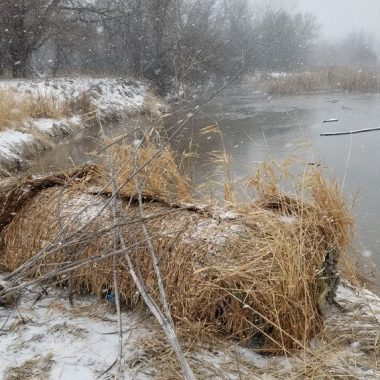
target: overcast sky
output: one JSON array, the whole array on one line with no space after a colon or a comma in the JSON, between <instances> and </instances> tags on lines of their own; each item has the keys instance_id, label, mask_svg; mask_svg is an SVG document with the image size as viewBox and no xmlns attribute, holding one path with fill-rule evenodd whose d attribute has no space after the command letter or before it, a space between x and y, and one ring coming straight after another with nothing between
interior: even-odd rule
<instances>
[{"instance_id":1,"label":"overcast sky","mask_svg":"<svg viewBox=\"0 0 380 380\"><path fill-rule=\"evenodd\" d=\"M354 29L362 29L374 35L380 41L380 0L297 0L297 8L303 11L310 11L316 15L322 27L321 32L323 38L339 38L345 35Z\"/></svg>"}]
</instances>

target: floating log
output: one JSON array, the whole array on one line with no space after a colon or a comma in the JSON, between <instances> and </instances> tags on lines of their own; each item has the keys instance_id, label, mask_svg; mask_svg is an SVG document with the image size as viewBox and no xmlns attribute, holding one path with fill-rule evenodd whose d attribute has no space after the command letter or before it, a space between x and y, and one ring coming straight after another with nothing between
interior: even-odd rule
<instances>
[{"instance_id":1,"label":"floating log","mask_svg":"<svg viewBox=\"0 0 380 380\"><path fill-rule=\"evenodd\" d=\"M375 127L377 128L371 128L358 130L339 132L331 132L321 133L320 136L330 136L349 135L362 133L375 131L380 130L380 127Z\"/></svg>"}]
</instances>

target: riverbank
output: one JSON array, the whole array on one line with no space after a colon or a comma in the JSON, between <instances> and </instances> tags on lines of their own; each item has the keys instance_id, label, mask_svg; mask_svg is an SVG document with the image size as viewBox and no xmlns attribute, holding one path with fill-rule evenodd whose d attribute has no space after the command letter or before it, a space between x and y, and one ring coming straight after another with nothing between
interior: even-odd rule
<instances>
[{"instance_id":1,"label":"riverbank","mask_svg":"<svg viewBox=\"0 0 380 380\"><path fill-rule=\"evenodd\" d=\"M380 71L368 68L338 67L333 66L306 72L280 73L258 73L252 80L262 90L266 92L270 95L285 95L335 93L341 93L376 94L380 93Z\"/></svg>"},{"instance_id":2,"label":"riverbank","mask_svg":"<svg viewBox=\"0 0 380 380\"><path fill-rule=\"evenodd\" d=\"M21 169L28 166L27 160L34 157L41 151L52 148L60 137L74 134L82 129L90 127L100 122L107 123L121 121L127 117L140 114L159 115L164 109L164 103L154 96L150 86L146 83L134 80L106 78L61 78L57 79L35 81L31 80L0 81L0 176L9 176L13 170Z\"/></svg>"}]
</instances>

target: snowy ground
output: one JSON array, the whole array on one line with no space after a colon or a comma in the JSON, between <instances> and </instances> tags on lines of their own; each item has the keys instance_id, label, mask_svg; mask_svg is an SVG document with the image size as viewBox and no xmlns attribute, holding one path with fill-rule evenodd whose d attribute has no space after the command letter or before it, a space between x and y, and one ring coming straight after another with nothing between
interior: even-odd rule
<instances>
[{"instance_id":1,"label":"snowy ground","mask_svg":"<svg viewBox=\"0 0 380 380\"><path fill-rule=\"evenodd\" d=\"M94 110L92 117L93 122L99 119L105 121L120 120L124 117L141 113L146 111L157 114L162 110L163 106L159 100L150 94L148 85L139 81L122 79L100 78L80 78L74 79L63 78L40 81L0 81L0 91L8 91L20 98L31 98L36 99L41 97L53 100L55 104L63 104L68 101L74 104L82 99L84 94ZM58 136L76 133L82 128L89 125L80 113L71 117L59 120L49 119L32 119L26 120L20 125L13 126L0 132L0 175L8 175L10 170L24 166L26 158L31 157L37 153L54 145L54 139Z\"/></svg>"},{"instance_id":2,"label":"snowy ground","mask_svg":"<svg viewBox=\"0 0 380 380\"><path fill-rule=\"evenodd\" d=\"M118 334L117 319L112 307L92 297L76 298L75 307L70 307L64 290L54 289L35 303L38 292L34 290L22 295L17 309L0 308L0 378L7 380L12 379L109 379L116 378L117 366L111 367L118 355ZM347 309L346 314L332 308L326 314L326 337L313 340L308 352L292 357L271 357L260 355L249 349L238 346L230 341L194 346L186 355L199 378L232 379L336 378L375 379L380 378L380 371L376 363L376 349L379 336L380 298L365 290L358 290L346 284L338 289L338 302ZM165 355L165 340L151 317L145 313L123 311L124 342L122 370L124 379L179 378L178 374L170 373L169 359ZM328 334L333 334L332 340L327 340Z\"/></svg>"},{"instance_id":3,"label":"snowy ground","mask_svg":"<svg viewBox=\"0 0 380 380\"><path fill-rule=\"evenodd\" d=\"M103 118L113 118L115 114L127 112L129 113L141 111L144 106L144 102L149 92L148 86L140 81L133 80L106 78L58 78L49 80L9 80L0 81L0 90L7 90L11 89L21 96L26 96L45 97L50 98L57 102L74 101L85 93L89 96Z\"/></svg>"}]
</instances>

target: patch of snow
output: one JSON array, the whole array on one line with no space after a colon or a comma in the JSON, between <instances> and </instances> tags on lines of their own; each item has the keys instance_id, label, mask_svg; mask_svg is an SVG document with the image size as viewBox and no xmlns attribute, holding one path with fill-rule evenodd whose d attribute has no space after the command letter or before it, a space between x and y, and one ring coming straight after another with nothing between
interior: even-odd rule
<instances>
[{"instance_id":1,"label":"patch of snow","mask_svg":"<svg viewBox=\"0 0 380 380\"><path fill-rule=\"evenodd\" d=\"M43 118L42 119L38 119L33 122L33 125L38 129L45 132L49 132L54 127L54 123L57 121L55 119L51 119Z\"/></svg>"},{"instance_id":2,"label":"patch of snow","mask_svg":"<svg viewBox=\"0 0 380 380\"><path fill-rule=\"evenodd\" d=\"M136 139L133 141L133 145L136 147L140 147L142 143L142 140L140 139Z\"/></svg>"},{"instance_id":3,"label":"patch of snow","mask_svg":"<svg viewBox=\"0 0 380 380\"><path fill-rule=\"evenodd\" d=\"M110 218L110 206L108 206L108 200L105 198L100 196L95 198L94 195L83 193L79 195L71 198L65 202L64 206L61 211L61 215L68 224L78 223L80 227L81 227L92 221L97 222L106 220Z\"/></svg>"},{"instance_id":4,"label":"patch of snow","mask_svg":"<svg viewBox=\"0 0 380 380\"><path fill-rule=\"evenodd\" d=\"M288 74L284 72L271 72L273 73L269 73L268 76L274 79L285 78L289 75Z\"/></svg>"},{"instance_id":5,"label":"patch of snow","mask_svg":"<svg viewBox=\"0 0 380 380\"><path fill-rule=\"evenodd\" d=\"M351 348L356 349L360 348L361 347L361 343L359 342L354 342L351 344Z\"/></svg>"},{"instance_id":6,"label":"patch of snow","mask_svg":"<svg viewBox=\"0 0 380 380\"><path fill-rule=\"evenodd\" d=\"M266 357L255 352L249 349L238 346L236 348L237 353L239 353L244 359L248 361L254 366L261 369L268 368L270 363L269 364L270 360L269 357Z\"/></svg>"},{"instance_id":7,"label":"patch of snow","mask_svg":"<svg viewBox=\"0 0 380 380\"><path fill-rule=\"evenodd\" d=\"M368 258L372 257L373 254L372 251L368 250L365 250L362 252L362 256L366 258Z\"/></svg>"},{"instance_id":8,"label":"patch of snow","mask_svg":"<svg viewBox=\"0 0 380 380\"><path fill-rule=\"evenodd\" d=\"M18 309L26 322L21 322L17 311L0 308L0 322L3 327L0 342L0 378L4 378L4 374L9 368L20 366L29 360L42 358L48 354L52 357L52 368L49 378L66 380L77 379L96 379L109 368L118 356L119 339L116 315L112 313L110 308L96 299L91 297L76 299L74 308L69 306L67 299L62 298L62 292L53 289L48 296L33 305L34 299L37 293L32 292L25 295L19 303ZM147 335L150 331L140 319L139 314L127 313L122 313L122 320L125 333L124 345L125 361L136 353L135 340ZM126 367L124 371L126 379L143 378ZM117 371L111 369L107 376Z\"/></svg>"},{"instance_id":9,"label":"patch of snow","mask_svg":"<svg viewBox=\"0 0 380 380\"><path fill-rule=\"evenodd\" d=\"M117 377L117 366L112 367L103 377L102 375L118 357L118 332L117 317L111 307L91 296L75 299L75 305L70 308L66 290L54 289L36 303L34 301L40 290L36 288L32 288L22 294L18 308L25 321L21 321L17 310L0 308L0 325L2 326L0 344L0 378L4 378L4 373L10 368L20 366L28 360L46 357L51 358L51 370L47 375L53 379L104 379ZM202 378L225 378L280 379L291 378L300 369L307 365L302 356L272 356L264 355L230 341L213 343L186 353L192 366L196 365L203 370L209 369L210 375ZM135 312L122 312L123 331L124 329L122 371L124 380L137 379L153 379L159 376L159 368L139 368L140 362L154 363L154 359L137 343L142 339L147 339L158 331L158 326L151 317ZM328 373L346 374L356 379L379 379L379 373L366 364L366 354L360 350L366 347L357 339L348 343L346 348L334 348L315 337L316 342L310 346L310 350L318 352L318 358L322 358L321 350L326 350L330 355L323 355L322 367L326 366ZM343 281L338 290L337 298L339 302L347 302L351 310L348 314L358 312L371 314L380 304L380 297L365 289L358 289ZM347 323L347 314L332 310L325 322L328 327L335 320L338 327ZM353 318L356 324L342 327L366 333L366 324ZM369 309L359 309L364 304ZM315 363L315 356L310 363Z\"/></svg>"},{"instance_id":10,"label":"patch of snow","mask_svg":"<svg viewBox=\"0 0 380 380\"><path fill-rule=\"evenodd\" d=\"M14 80L0 81L0 89L5 90L11 90L21 96L49 97L59 104L68 101L74 101L78 99L84 94L88 95L90 100L98 111L99 116L106 118L113 117L121 117L125 113L142 112L145 99L149 94L148 86L142 82L133 80L106 78L56 78L58 79L32 81L34 80L26 80L22 81Z\"/></svg>"},{"instance_id":11,"label":"patch of snow","mask_svg":"<svg viewBox=\"0 0 380 380\"><path fill-rule=\"evenodd\" d=\"M293 216L282 216L278 218L280 219L279 220L284 223L289 224L291 224L297 222L297 218Z\"/></svg>"},{"instance_id":12,"label":"patch of snow","mask_svg":"<svg viewBox=\"0 0 380 380\"><path fill-rule=\"evenodd\" d=\"M29 127L34 128L52 137L68 134L72 134L76 132L80 129L84 127L85 123L83 121L81 116L77 115L69 118L65 118L60 120L55 119L43 118L31 120L24 124L25 127Z\"/></svg>"},{"instance_id":13,"label":"patch of snow","mask_svg":"<svg viewBox=\"0 0 380 380\"><path fill-rule=\"evenodd\" d=\"M224 211L219 214L218 217L221 220L234 220L238 218L238 214L235 214L237 213L230 210L226 211Z\"/></svg>"},{"instance_id":14,"label":"patch of snow","mask_svg":"<svg viewBox=\"0 0 380 380\"><path fill-rule=\"evenodd\" d=\"M33 136L29 134L15 130L7 130L0 132L0 157L3 156L14 157L19 158L19 155L17 151L17 146L26 144L33 140Z\"/></svg>"}]
</instances>

